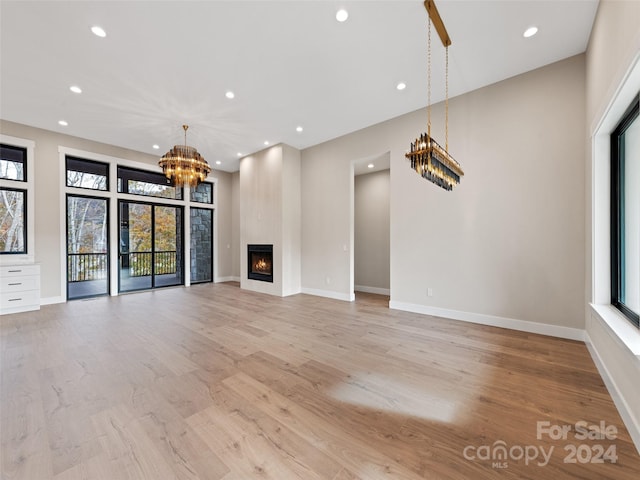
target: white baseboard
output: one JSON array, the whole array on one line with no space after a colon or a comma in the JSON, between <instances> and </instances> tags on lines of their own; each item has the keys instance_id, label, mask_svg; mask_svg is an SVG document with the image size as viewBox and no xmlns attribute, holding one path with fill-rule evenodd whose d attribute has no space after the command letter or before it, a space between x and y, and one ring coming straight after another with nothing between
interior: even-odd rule
<instances>
[{"instance_id":1,"label":"white baseboard","mask_svg":"<svg viewBox=\"0 0 640 480\"><path fill-rule=\"evenodd\" d=\"M573 340L584 341L585 330L580 329L546 324L483 314L453 310L415 304L393 301L389 301L389 308L394 309L435 316L486 325L551 336Z\"/></svg>"},{"instance_id":2,"label":"white baseboard","mask_svg":"<svg viewBox=\"0 0 640 480\"><path fill-rule=\"evenodd\" d=\"M339 292L323 290L317 289L303 288L301 293L311 295L323 297L350 302L355 300L355 293L346 294Z\"/></svg>"},{"instance_id":3,"label":"white baseboard","mask_svg":"<svg viewBox=\"0 0 640 480\"><path fill-rule=\"evenodd\" d=\"M52 304L65 303L66 301L65 297L59 296L55 296L57 297L45 297L40 299L40 305L47 305Z\"/></svg>"},{"instance_id":4,"label":"white baseboard","mask_svg":"<svg viewBox=\"0 0 640 480\"><path fill-rule=\"evenodd\" d=\"M390 289L381 288L377 287L373 287L360 285L355 285L353 289L357 292L369 293L381 295L390 295Z\"/></svg>"},{"instance_id":5,"label":"white baseboard","mask_svg":"<svg viewBox=\"0 0 640 480\"><path fill-rule=\"evenodd\" d=\"M614 380L587 332L585 332L585 342L593 360L610 394L638 452L640 454L640 421L633 416L627 402L621 393Z\"/></svg>"},{"instance_id":6,"label":"white baseboard","mask_svg":"<svg viewBox=\"0 0 640 480\"><path fill-rule=\"evenodd\" d=\"M228 276L224 277L216 277L214 283L234 282L240 282L240 277L238 276Z\"/></svg>"}]
</instances>

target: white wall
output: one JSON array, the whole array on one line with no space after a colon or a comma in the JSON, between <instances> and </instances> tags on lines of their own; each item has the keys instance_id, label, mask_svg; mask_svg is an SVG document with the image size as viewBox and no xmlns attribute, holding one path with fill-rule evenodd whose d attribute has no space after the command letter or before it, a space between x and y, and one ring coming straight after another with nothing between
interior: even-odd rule
<instances>
[{"instance_id":1,"label":"white wall","mask_svg":"<svg viewBox=\"0 0 640 480\"><path fill-rule=\"evenodd\" d=\"M276 145L241 159L239 184L240 198L240 274L241 288L279 296L289 295L300 292L300 152L286 145ZM247 279L247 244L273 244L273 283Z\"/></svg>"},{"instance_id":2,"label":"white wall","mask_svg":"<svg viewBox=\"0 0 640 480\"><path fill-rule=\"evenodd\" d=\"M227 172L215 170L211 174L210 178L214 177L218 179L217 186L218 190L217 195L217 204L225 207L216 209L217 223L217 231L213 233L217 237L218 257L217 255L216 282L219 279L227 279L232 276L233 264L231 245L233 240L232 227L232 203L233 199L232 174Z\"/></svg>"},{"instance_id":3,"label":"white wall","mask_svg":"<svg viewBox=\"0 0 640 480\"><path fill-rule=\"evenodd\" d=\"M355 275L355 290L384 294L389 292L390 284L390 170L386 170L355 176L354 205L354 253Z\"/></svg>"},{"instance_id":4,"label":"white wall","mask_svg":"<svg viewBox=\"0 0 640 480\"><path fill-rule=\"evenodd\" d=\"M61 301L60 293L66 286L61 285L62 267L60 262L61 254L65 248L61 241L65 226L60 224L60 198L61 192L60 177L59 146L71 148L152 165L157 168L158 157L126 149L10 122L0 119L0 133L34 141L35 145L35 261L41 263L41 297L46 302ZM231 180L230 175L220 172L218 186L222 194L219 200L221 210L230 207L226 203L229 189L227 185ZM223 276L232 275L227 270L231 264L225 257L225 249L220 249L218 260L218 275ZM218 233L231 231L230 219L231 215L223 212L218 212ZM228 240L218 238L219 244ZM213 177L219 176L214 172Z\"/></svg>"},{"instance_id":5,"label":"white wall","mask_svg":"<svg viewBox=\"0 0 640 480\"><path fill-rule=\"evenodd\" d=\"M237 171L232 174L232 188L231 209L232 213L231 224L231 231L232 235L231 244L231 251L232 267L231 274L233 279L239 281L241 269L240 266L240 178L239 171Z\"/></svg>"},{"instance_id":6,"label":"white wall","mask_svg":"<svg viewBox=\"0 0 640 480\"><path fill-rule=\"evenodd\" d=\"M610 306L609 229L609 135L634 96L640 89L640 2L601 0L586 54L586 118L587 134L585 163L586 209L586 242L585 309L587 340L593 356L631 435L640 452L640 359L640 332L623 318Z\"/></svg>"},{"instance_id":7,"label":"white wall","mask_svg":"<svg viewBox=\"0 0 640 480\"><path fill-rule=\"evenodd\" d=\"M554 333L578 338L584 325L584 94L584 55L580 55L455 98L450 101L450 151L462 164L466 173L459 188L449 193L422 179L410 169L404 155L410 141L425 128L426 110L417 111L302 151L303 257L303 289L328 292L337 298L349 298L350 278L349 258L352 253L342 251L349 244L350 220L349 215L350 161L390 150L391 154L391 306L445 315L469 318L488 323L512 319L555 327ZM436 139L444 138L443 104L433 107L433 132ZM427 297L427 288L432 288L433 296Z\"/></svg>"},{"instance_id":8,"label":"white wall","mask_svg":"<svg viewBox=\"0 0 640 480\"><path fill-rule=\"evenodd\" d=\"M300 151L287 145L282 145L283 164L282 175L282 273L282 295L285 296L300 293L301 289L301 191L300 186L301 156Z\"/></svg>"}]
</instances>

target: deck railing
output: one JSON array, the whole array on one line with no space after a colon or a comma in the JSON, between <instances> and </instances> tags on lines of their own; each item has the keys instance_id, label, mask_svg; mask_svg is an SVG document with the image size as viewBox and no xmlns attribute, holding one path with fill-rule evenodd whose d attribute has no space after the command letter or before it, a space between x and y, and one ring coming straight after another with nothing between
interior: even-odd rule
<instances>
[{"instance_id":1,"label":"deck railing","mask_svg":"<svg viewBox=\"0 0 640 480\"><path fill-rule=\"evenodd\" d=\"M152 274L152 263L155 263L155 275L176 274L176 251L157 251L155 252L129 252L128 257L128 261L130 276L148 276Z\"/></svg>"},{"instance_id":2,"label":"deck railing","mask_svg":"<svg viewBox=\"0 0 640 480\"><path fill-rule=\"evenodd\" d=\"M97 280L107 279L107 271L108 259L106 253L91 253L73 254L69 253L67 256L68 268L68 282L77 282Z\"/></svg>"},{"instance_id":3,"label":"deck railing","mask_svg":"<svg viewBox=\"0 0 640 480\"><path fill-rule=\"evenodd\" d=\"M156 252L131 252L121 255L121 267L129 268L129 275L133 277L150 276L153 270L156 275L175 274L177 270L176 251L158 251ZM68 282L78 282L107 279L108 270L108 253L85 253L73 254L67 254ZM154 263L154 269L151 268Z\"/></svg>"}]
</instances>

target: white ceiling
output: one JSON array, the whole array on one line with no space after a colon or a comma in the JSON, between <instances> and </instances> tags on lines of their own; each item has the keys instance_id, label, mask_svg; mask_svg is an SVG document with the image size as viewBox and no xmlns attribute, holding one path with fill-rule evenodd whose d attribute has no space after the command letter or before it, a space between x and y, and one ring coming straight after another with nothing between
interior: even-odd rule
<instances>
[{"instance_id":1,"label":"white ceiling","mask_svg":"<svg viewBox=\"0 0 640 480\"><path fill-rule=\"evenodd\" d=\"M247 154L263 149L265 139L272 144L282 142L301 149L426 106L426 76L427 15L421 0L371 1L19 1L0 1L0 118L160 156L176 143L182 143L182 123L189 124L188 144L195 146L214 168L229 171L238 170L238 153ZM440 0L436 3L452 40L450 51L450 96L455 96L585 51L597 7L597 0ZM432 102L444 99L444 50L433 30ZM334 13L343 6L350 12L346 23L337 23ZM529 25L539 26L539 33L528 40L521 35ZM96 38L89 29L98 24L107 31L107 38ZM71 84L82 87L82 95L68 91ZM408 85L403 92L394 88L400 80ZM229 89L237 95L231 101L224 96ZM70 123L66 128L58 125L60 118Z\"/></svg>"}]
</instances>

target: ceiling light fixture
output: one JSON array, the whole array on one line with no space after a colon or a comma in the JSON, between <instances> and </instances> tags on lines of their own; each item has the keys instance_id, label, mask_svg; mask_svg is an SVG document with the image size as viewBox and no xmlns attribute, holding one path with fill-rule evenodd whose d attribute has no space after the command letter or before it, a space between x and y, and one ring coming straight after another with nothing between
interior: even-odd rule
<instances>
[{"instance_id":1,"label":"ceiling light fixture","mask_svg":"<svg viewBox=\"0 0 640 480\"><path fill-rule=\"evenodd\" d=\"M464 173L460 165L448 152L448 85L449 47L451 41L433 0L425 0L424 4L428 14L428 49L427 60L428 100L427 113L428 117L427 126L427 132L420 135L410 146L410 151L405 155L410 161L410 165L419 175L446 190L451 191L460 181ZM431 25L432 21L446 51L445 88L445 148L439 145L431 136Z\"/></svg>"},{"instance_id":2,"label":"ceiling light fixture","mask_svg":"<svg viewBox=\"0 0 640 480\"><path fill-rule=\"evenodd\" d=\"M523 37L528 38L532 37L533 36L538 32L538 28L534 26L530 26L532 27L527 28L523 34Z\"/></svg>"},{"instance_id":3,"label":"ceiling light fixture","mask_svg":"<svg viewBox=\"0 0 640 480\"><path fill-rule=\"evenodd\" d=\"M160 148L158 144L154 144L152 147L152 148L157 150L158 149Z\"/></svg>"},{"instance_id":4,"label":"ceiling light fixture","mask_svg":"<svg viewBox=\"0 0 640 480\"><path fill-rule=\"evenodd\" d=\"M97 36L102 38L106 37L106 33L105 30L98 26L92 26L91 29L92 33Z\"/></svg>"},{"instance_id":5,"label":"ceiling light fixture","mask_svg":"<svg viewBox=\"0 0 640 480\"><path fill-rule=\"evenodd\" d=\"M225 94L226 98L231 99L235 98L235 96L234 92L230 91L227 91Z\"/></svg>"},{"instance_id":6,"label":"ceiling light fixture","mask_svg":"<svg viewBox=\"0 0 640 480\"><path fill-rule=\"evenodd\" d=\"M243 154L240 152L238 152L237 155L238 157L242 157Z\"/></svg>"},{"instance_id":7,"label":"ceiling light fixture","mask_svg":"<svg viewBox=\"0 0 640 480\"><path fill-rule=\"evenodd\" d=\"M298 126L297 128L296 126L296 131L299 133L303 131L303 127L302 126Z\"/></svg>"},{"instance_id":8,"label":"ceiling light fixture","mask_svg":"<svg viewBox=\"0 0 640 480\"><path fill-rule=\"evenodd\" d=\"M171 180L174 186L179 187L187 185L191 188L195 188L200 183L204 181L207 176L211 171L211 168L203 157L197 151L194 147L187 146L186 139L188 125L183 125L185 141L184 145L176 145L159 160L159 165L162 169L166 177Z\"/></svg>"},{"instance_id":9,"label":"ceiling light fixture","mask_svg":"<svg viewBox=\"0 0 640 480\"><path fill-rule=\"evenodd\" d=\"M406 88L406 84L403 82L401 82L397 84L396 89L400 91L404 90Z\"/></svg>"},{"instance_id":10,"label":"ceiling light fixture","mask_svg":"<svg viewBox=\"0 0 640 480\"><path fill-rule=\"evenodd\" d=\"M218 161L215 162L216 165L221 165L222 162L218 160Z\"/></svg>"},{"instance_id":11,"label":"ceiling light fixture","mask_svg":"<svg viewBox=\"0 0 640 480\"><path fill-rule=\"evenodd\" d=\"M74 85L69 88L71 92L78 94L82 93L82 89L79 87L75 85Z\"/></svg>"},{"instance_id":12,"label":"ceiling light fixture","mask_svg":"<svg viewBox=\"0 0 640 480\"><path fill-rule=\"evenodd\" d=\"M366 166L370 169L371 169L375 167L376 166L372 163L371 163Z\"/></svg>"},{"instance_id":13,"label":"ceiling light fixture","mask_svg":"<svg viewBox=\"0 0 640 480\"><path fill-rule=\"evenodd\" d=\"M64 126L68 126L68 122L64 120L59 120L58 123L59 125Z\"/></svg>"},{"instance_id":14,"label":"ceiling light fixture","mask_svg":"<svg viewBox=\"0 0 640 480\"><path fill-rule=\"evenodd\" d=\"M269 141L265 141L264 144L266 146L270 145L269 144Z\"/></svg>"},{"instance_id":15,"label":"ceiling light fixture","mask_svg":"<svg viewBox=\"0 0 640 480\"><path fill-rule=\"evenodd\" d=\"M344 9L341 9L337 11L336 16L336 20L341 23L346 21L347 20L349 16L348 12Z\"/></svg>"}]
</instances>

